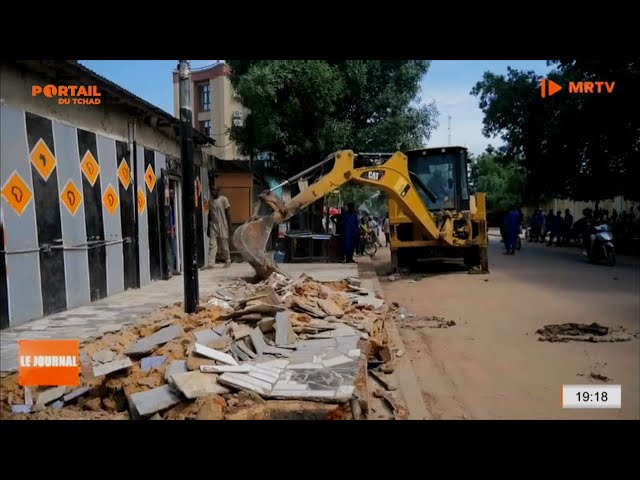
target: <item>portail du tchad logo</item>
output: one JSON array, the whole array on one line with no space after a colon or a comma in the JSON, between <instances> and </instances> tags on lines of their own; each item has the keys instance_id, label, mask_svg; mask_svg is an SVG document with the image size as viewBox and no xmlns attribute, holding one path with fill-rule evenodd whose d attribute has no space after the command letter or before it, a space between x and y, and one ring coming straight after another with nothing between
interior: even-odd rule
<instances>
[{"instance_id":1,"label":"portail du tchad logo","mask_svg":"<svg viewBox=\"0 0 640 480\"><path fill-rule=\"evenodd\" d=\"M57 98L58 104L63 105L67 104L84 105L99 105L101 102L101 94L95 85L86 86L70 85L53 85L49 84L44 86L32 85L32 96L35 97L42 95L49 98Z\"/></svg>"},{"instance_id":2,"label":"portail du tchad logo","mask_svg":"<svg viewBox=\"0 0 640 480\"><path fill-rule=\"evenodd\" d=\"M80 362L79 355L79 340L19 340L19 358L18 373L20 386L78 386Z\"/></svg>"},{"instance_id":3,"label":"portail du tchad logo","mask_svg":"<svg viewBox=\"0 0 640 480\"><path fill-rule=\"evenodd\" d=\"M613 92L616 81L570 81L568 84L568 94L610 94ZM540 94L541 98L549 97L557 93L564 88L553 80L542 78L540 82Z\"/></svg>"}]
</instances>

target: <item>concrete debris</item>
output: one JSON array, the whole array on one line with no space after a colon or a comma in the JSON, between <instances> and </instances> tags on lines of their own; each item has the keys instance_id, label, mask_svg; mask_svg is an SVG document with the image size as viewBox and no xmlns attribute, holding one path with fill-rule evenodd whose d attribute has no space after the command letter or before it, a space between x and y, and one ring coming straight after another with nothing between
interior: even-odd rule
<instances>
[{"instance_id":1,"label":"concrete debris","mask_svg":"<svg viewBox=\"0 0 640 480\"><path fill-rule=\"evenodd\" d=\"M46 390L39 394L36 402L36 406L44 406L58 399L64 395L67 391L67 387L59 386L60 387L51 388Z\"/></svg>"},{"instance_id":2,"label":"concrete debris","mask_svg":"<svg viewBox=\"0 0 640 480\"><path fill-rule=\"evenodd\" d=\"M196 343L194 348L194 352L200 355L217 361L221 363L232 365L238 365L237 361L234 360L232 356L222 352L212 349L200 344Z\"/></svg>"},{"instance_id":3,"label":"concrete debris","mask_svg":"<svg viewBox=\"0 0 640 480\"><path fill-rule=\"evenodd\" d=\"M163 386L142 392L135 393L129 397L139 415L143 416L147 416L168 408L178 403L182 400L179 394L174 391L169 385L163 385Z\"/></svg>"},{"instance_id":4,"label":"concrete debris","mask_svg":"<svg viewBox=\"0 0 640 480\"><path fill-rule=\"evenodd\" d=\"M161 356L154 356L142 358L140 366L142 372L147 372L154 368L156 368L163 364L167 357L165 354Z\"/></svg>"},{"instance_id":5,"label":"concrete debris","mask_svg":"<svg viewBox=\"0 0 640 480\"><path fill-rule=\"evenodd\" d=\"M114 360L116 356L116 353L111 350L107 349L99 351L93 354L92 359L99 364L102 363L106 363L110 362Z\"/></svg>"},{"instance_id":6,"label":"concrete debris","mask_svg":"<svg viewBox=\"0 0 640 480\"><path fill-rule=\"evenodd\" d=\"M408 417L408 411L406 407L399 401L389 392L384 391L380 389L376 389L374 393L375 397L384 399L392 409L394 416L396 420L406 420Z\"/></svg>"},{"instance_id":7,"label":"concrete debris","mask_svg":"<svg viewBox=\"0 0 640 480\"><path fill-rule=\"evenodd\" d=\"M109 418L227 420L285 418L313 418L321 419L368 418L368 382L376 381L386 391L395 391L394 381L381 372L393 372L393 360L402 353L390 349L384 327L385 319L397 314L398 306L388 311L383 300L362 286L357 278L321 283L306 275L293 279L276 273L264 281L253 285L240 279L226 283L202 309L191 315L184 312L179 304L160 311L134 325L123 327L119 333L84 343L81 347L81 386L68 392L65 386L41 392L34 407L31 390L19 386L13 394L0 396L0 413L26 415L34 419L45 413L51 418L68 418L65 412ZM383 401L395 405L396 418L403 416L402 406L392 397Z\"/></svg>"},{"instance_id":8,"label":"concrete debris","mask_svg":"<svg viewBox=\"0 0 640 480\"><path fill-rule=\"evenodd\" d=\"M93 376L98 377L106 375L131 367L133 364L130 358L126 357L125 358L117 360L107 363L98 365L93 368Z\"/></svg>"},{"instance_id":9,"label":"concrete debris","mask_svg":"<svg viewBox=\"0 0 640 480\"><path fill-rule=\"evenodd\" d=\"M179 391L188 399L194 399L203 396L213 394L220 394L229 393L229 389L217 383L217 375L207 374L197 371L186 372L172 375L172 380Z\"/></svg>"}]
</instances>

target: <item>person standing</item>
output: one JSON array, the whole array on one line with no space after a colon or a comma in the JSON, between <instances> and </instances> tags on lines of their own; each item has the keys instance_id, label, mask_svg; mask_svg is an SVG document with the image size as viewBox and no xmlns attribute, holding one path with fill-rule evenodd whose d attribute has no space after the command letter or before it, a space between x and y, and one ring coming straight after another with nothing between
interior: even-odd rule
<instances>
[{"instance_id":1,"label":"person standing","mask_svg":"<svg viewBox=\"0 0 640 480\"><path fill-rule=\"evenodd\" d=\"M509 211L505 216L503 224L504 228L504 242L506 250L505 254L515 255L515 251L516 243L520 228L520 216L516 207L511 205Z\"/></svg>"},{"instance_id":2,"label":"person standing","mask_svg":"<svg viewBox=\"0 0 640 480\"><path fill-rule=\"evenodd\" d=\"M229 246L229 228L231 224L230 208L230 204L227 197L220 195L217 186L211 189L211 196L213 200L210 203L208 218L208 228L210 240L209 257L209 268L213 268L216 261L216 256L219 249L224 259L225 264L225 268L230 266L231 262Z\"/></svg>"},{"instance_id":3,"label":"person standing","mask_svg":"<svg viewBox=\"0 0 640 480\"><path fill-rule=\"evenodd\" d=\"M385 216L383 224L383 231L385 238L385 247L389 247L390 243L390 225L388 212Z\"/></svg>"},{"instance_id":4,"label":"person standing","mask_svg":"<svg viewBox=\"0 0 640 480\"><path fill-rule=\"evenodd\" d=\"M347 211L342 215L342 224L343 246L345 258L347 263L354 263L354 258L353 258L358 239L359 233L358 219L354 203L349 203Z\"/></svg>"},{"instance_id":5,"label":"person standing","mask_svg":"<svg viewBox=\"0 0 640 480\"><path fill-rule=\"evenodd\" d=\"M546 217L545 226L545 230L543 236L543 241L546 236L549 232L549 238L547 246L551 246L554 238L556 229L557 227L557 223L556 218L553 212L553 209L550 209Z\"/></svg>"}]
</instances>

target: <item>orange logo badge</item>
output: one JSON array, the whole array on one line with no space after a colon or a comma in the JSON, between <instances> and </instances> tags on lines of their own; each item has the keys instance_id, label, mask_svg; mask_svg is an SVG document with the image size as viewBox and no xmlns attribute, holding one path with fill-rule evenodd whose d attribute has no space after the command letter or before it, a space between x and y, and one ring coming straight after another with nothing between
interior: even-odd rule
<instances>
[{"instance_id":1,"label":"orange logo badge","mask_svg":"<svg viewBox=\"0 0 640 480\"><path fill-rule=\"evenodd\" d=\"M19 353L18 378L20 386L79 386L79 372L80 365L78 340L19 340Z\"/></svg>"}]
</instances>

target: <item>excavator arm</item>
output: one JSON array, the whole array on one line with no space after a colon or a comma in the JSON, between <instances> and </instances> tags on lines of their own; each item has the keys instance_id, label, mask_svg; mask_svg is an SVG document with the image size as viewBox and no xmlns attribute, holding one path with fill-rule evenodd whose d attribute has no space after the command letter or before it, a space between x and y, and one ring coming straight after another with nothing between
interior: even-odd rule
<instances>
[{"instance_id":1,"label":"excavator arm","mask_svg":"<svg viewBox=\"0 0 640 480\"><path fill-rule=\"evenodd\" d=\"M260 278L265 278L271 273L277 270L266 254L266 244L274 225L285 221L325 195L347 183L352 182L377 188L383 191L399 205L401 209L415 224L420 226L426 236L431 239L441 239L447 243L455 245L446 229L447 221L440 229L430 212L424 205L410 178L407 163L407 158L402 152L396 152L382 165L370 167L354 168L355 153L349 149L335 153L334 169L306 188L285 204L274 196L271 192L263 193L261 197L262 201L270 205L274 210L273 215L252 220L237 228L233 236L234 245L242 255L254 268Z\"/></svg>"}]
</instances>

